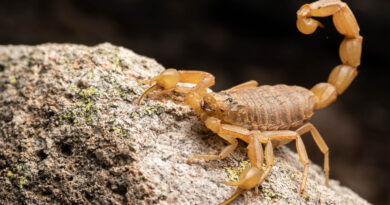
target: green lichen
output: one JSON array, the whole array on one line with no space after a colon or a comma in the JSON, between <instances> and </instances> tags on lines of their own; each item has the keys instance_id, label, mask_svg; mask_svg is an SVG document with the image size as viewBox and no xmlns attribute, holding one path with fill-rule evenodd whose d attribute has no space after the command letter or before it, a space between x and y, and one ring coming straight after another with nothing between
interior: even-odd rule
<instances>
[{"instance_id":1,"label":"green lichen","mask_svg":"<svg viewBox=\"0 0 390 205\"><path fill-rule=\"evenodd\" d=\"M12 171L8 171L7 174L8 177L12 178L14 175Z\"/></svg>"},{"instance_id":2,"label":"green lichen","mask_svg":"<svg viewBox=\"0 0 390 205\"><path fill-rule=\"evenodd\" d=\"M92 125L94 117L93 116L97 113L98 109L95 105L95 103L89 99L83 101L79 101L74 104L75 106L63 112L58 115L58 120L60 123L64 122L68 122L72 124L73 126L77 126L85 124L86 125Z\"/></svg>"},{"instance_id":3,"label":"green lichen","mask_svg":"<svg viewBox=\"0 0 390 205\"><path fill-rule=\"evenodd\" d=\"M112 126L112 129L114 133L122 135L124 137L128 136L128 133L129 131L122 127L118 126Z\"/></svg>"},{"instance_id":4,"label":"green lichen","mask_svg":"<svg viewBox=\"0 0 390 205\"><path fill-rule=\"evenodd\" d=\"M82 88L78 94L82 97L86 99L87 98L89 98L96 94L98 91L95 87L91 86L90 87L83 89Z\"/></svg>"}]
</instances>

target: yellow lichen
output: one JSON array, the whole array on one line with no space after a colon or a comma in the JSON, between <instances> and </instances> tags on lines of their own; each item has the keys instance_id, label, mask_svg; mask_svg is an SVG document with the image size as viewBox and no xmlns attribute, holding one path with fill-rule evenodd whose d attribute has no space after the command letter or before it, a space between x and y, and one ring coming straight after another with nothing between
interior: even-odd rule
<instances>
[{"instance_id":1,"label":"yellow lichen","mask_svg":"<svg viewBox=\"0 0 390 205\"><path fill-rule=\"evenodd\" d=\"M28 181L24 176L20 176L19 178L18 176L18 180L17 183L19 188L22 189L23 187Z\"/></svg>"},{"instance_id":2,"label":"yellow lichen","mask_svg":"<svg viewBox=\"0 0 390 205\"><path fill-rule=\"evenodd\" d=\"M90 112L91 111L91 107L95 104L91 101L88 101L87 105L86 103L84 110L83 108L83 112Z\"/></svg>"},{"instance_id":3,"label":"yellow lichen","mask_svg":"<svg viewBox=\"0 0 390 205\"><path fill-rule=\"evenodd\" d=\"M81 102L76 102L75 105L79 107L83 106L84 104L84 102L83 102L79 101Z\"/></svg>"},{"instance_id":4,"label":"yellow lichen","mask_svg":"<svg viewBox=\"0 0 390 205\"><path fill-rule=\"evenodd\" d=\"M17 81L15 76L11 76L10 81L9 80L10 84L15 84Z\"/></svg>"},{"instance_id":5,"label":"yellow lichen","mask_svg":"<svg viewBox=\"0 0 390 205\"><path fill-rule=\"evenodd\" d=\"M95 87L91 86L90 87L83 89L79 92L79 95L84 98L88 98L97 93L98 91Z\"/></svg>"},{"instance_id":6,"label":"yellow lichen","mask_svg":"<svg viewBox=\"0 0 390 205\"><path fill-rule=\"evenodd\" d=\"M132 117L133 117L140 115L136 112L133 112L129 115Z\"/></svg>"},{"instance_id":7,"label":"yellow lichen","mask_svg":"<svg viewBox=\"0 0 390 205\"><path fill-rule=\"evenodd\" d=\"M13 172L12 171L8 171L7 174L8 177L13 177Z\"/></svg>"},{"instance_id":8,"label":"yellow lichen","mask_svg":"<svg viewBox=\"0 0 390 205\"><path fill-rule=\"evenodd\" d=\"M266 200L270 201L274 198L278 197L282 198L287 199L287 196L283 194L279 193L272 192L274 191L266 188L264 188L261 190L264 195L265 199L268 199Z\"/></svg>"},{"instance_id":9,"label":"yellow lichen","mask_svg":"<svg viewBox=\"0 0 390 205\"><path fill-rule=\"evenodd\" d=\"M135 151L138 149L134 146L131 145L129 146L130 150Z\"/></svg>"},{"instance_id":10,"label":"yellow lichen","mask_svg":"<svg viewBox=\"0 0 390 205\"><path fill-rule=\"evenodd\" d=\"M88 76L91 80L94 76L95 75L91 72L88 72Z\"/></svg>"},{"instance_id":11,"label":"yellow lichen","mask_svg":"<svg viewBox=\"0 0 390 205\"><path fill-rule=\"evenodd\" d=\"M70 88L73 90L78 92L80 90L76 85L72 84L71 86L70 84Z\"/></svg>"},{"instance_id":12,"label":"yellow lichen","mask_svg":"<svg viewBox=\"0 0 390 205\"><path fill-rule=\"evenodd\" d=\"M78 125L78 120L74 120L73 122L73 126L78 126L79 124Z\"/></svg>"},{"instance_id":13,"label":"yellow lichen","mask_svg":"<svg viewBox=\"0 0 390 205\"><path fill-rule=\"evenodd\" d=\"M250 165L250 161L248 160L244 161L241 161L238 167L224 167L228 174L229 179L231 179L233 181L237 181L239 179L240 175L243 171L246 168Z\"/></svg>"},{"instance_id":14,"label":"yellow lichen","mask_svg":"<svg viewBox=\"0 0 390 205\"><path fill-rule=\"evenodd\" d=\"M145 111L148 115L150 115L157 111L157 108L155 107L147 107L146 106Z\"/></svg>"},{"instance_id":15,"label":"yellow lichen","mask_svg":"<svg viewBox=\"0 0 390 205\"><path fill-rule=\"evenodd\" d=\"M121 133L122 131L123 130L119 127L113 126L112 129L113 129L115 133Z\"/></svg>"},{"instance_id":16,"label":"yellow lichen","mask_svg":"<svg viewBox=\"0 0 390 205\"><path fill-rule=\"evenodd\" d=\"M92 123L92 118L90 117L88 118L87 119L86 125L87 123L87 125L91 125Z\"/></svg>"}]
</instances>

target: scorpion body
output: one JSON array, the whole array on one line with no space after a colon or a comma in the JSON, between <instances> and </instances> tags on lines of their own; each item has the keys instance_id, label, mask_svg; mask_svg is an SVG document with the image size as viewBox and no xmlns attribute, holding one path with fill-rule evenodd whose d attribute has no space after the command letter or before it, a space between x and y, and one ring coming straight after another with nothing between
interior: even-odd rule
<instances>
[{"instance_id":1,"label":"scorpion body","mask_svg":"<svg viewBox=\"0 0 390 205\"><path fill-rule=\"evenodd\" d=\"M302 125L310 119L313 114L315 102L315 97L312 92L302 87L296 86L279 85L271 86L265 85L265 86L245 88L231 91L226 91L213 95L220 109L218 118L221 119L227 123L244 127L251 130L269 131L274 130L294 130Z\"/></svg>"},{"instance_id":2,"label":"scorpion body","mask_svg":"<svg viewBox=\"0 0 390 205\"><path fill-rule=\"evenodd\" d=\"M333 16L333 21L337 31L345 36L339 48L339 54L342 64L335 67L331 72L327 82L319 83L309 90L303 87L282 85L268 86L258 86L257 82L252 80L221 92L210 92L208 88L215 84L215 79L213 75L207 72L199 71L187 71L172 69L168 69L149 81L156 83L143 93L139 99L138 104L145 95L154 90L163 90L155 95L175 90L174 91L186 94L185 103L189 105L211 131L217 134L229 143L218 155L194 155L186 161L196 159L217 160L226 158L237 147L239 138L247 143L248 155L251 165L241 173L239 181L235 182L221 182L227 185L238 187L236 192L222 204L228 204L246 190L260 186L271 171L274 164L273 148L295 140L299 158L304 168L299 193L303 194L305 189L310 161L309 161L301 135L310 132L319 149L324 155L325 183L328 187L329 175L329 148L318 131L309 121L315 110L323 108L335 101L337 97L345 91L357 75L357 68L360 64L362 45L362 38L359 33L359 27L353 14L346 3L336 0L320 0L313 3L304 5L297 11L297 27L300 32L306 34L311 34L319 27L323 27L321 23L311 17L320 17ZM192 88L183 86L179 83L192 83L196 86ZM266 169L262 166L265 159Z\"/></svg>"}]
</instances>

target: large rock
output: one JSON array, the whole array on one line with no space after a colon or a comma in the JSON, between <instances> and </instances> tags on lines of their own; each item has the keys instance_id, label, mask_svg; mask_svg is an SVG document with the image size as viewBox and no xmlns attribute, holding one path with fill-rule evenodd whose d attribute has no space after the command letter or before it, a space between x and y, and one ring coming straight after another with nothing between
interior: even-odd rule
<instances>
[{"instance_id":1,"label":"large rock","mask_svg":"<svg viewBox=\"0 0 390 205\"><path fill-rule=\"evenodd\" d=\"M64 44L46 44L38 46L0 46L0 204L202 204L217 204L224 201L234 192L235 188L223 185L220 181L237 179L242 169L248 165L245 144L241 143L236 151L225 160L213 161L197 161L188 165L185 160L194 153L218 153L226 143L216 135L206 129L188 107L180 103L180 97L171 98L167 96L160 99L146 98L140 107L134 103L146 87L138 82L156 75L165 68L152 59L140 56L126 49L108 44L103 44L93 47ZM319 166L311 165L306 189L308 197L301 196L297 192L301 179L302 166L296 154L285 147L275 149L276 163L270 175L264 183L258 195L252 190L246 192L231 204L271 204L369 204L349 189L341 186L337 181L330 180L330 189L324 186L324 176Z\"/></svg>"}]
</instances>

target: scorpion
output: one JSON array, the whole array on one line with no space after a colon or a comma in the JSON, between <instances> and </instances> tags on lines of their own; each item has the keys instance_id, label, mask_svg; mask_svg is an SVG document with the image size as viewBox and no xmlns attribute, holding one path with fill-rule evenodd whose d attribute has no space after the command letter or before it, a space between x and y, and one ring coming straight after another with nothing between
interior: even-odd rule
<instances>
[{"instance_id":1,"label":"scorpion","mask_svg":"<svg viewBox=\"0 0 390 205\"><path fill-rule=\"evenodd\" d=\"M358 74L357 68L360 64L363 37L359 33L360 29L354 16L347 4L339 0L320 0L309 4L304 4L297 12L297 19L296 24L299 31L304 34L313 34L318 27L323 27L322 23L311 17L324 17L333 16L333 22L338 32L345 36L339 48L339 54L342 64L334 67L329 76L327 82L320 82L309 90L299 86L289 86L284 84L259 86L254 79L217 93L208 90L215 82L215 77L209 72L168 69L148 81L155 84L145 91L140 97L137 104L151 91L160 90L156 95L165 92L174 91L185 94L185 103L189 105L204 123L206 127L229 143L218 155L193 155L188 161L195 159L216 160L224 159L235 150L238 144L239 138L248 144L247 149L250 166L242 172L238 181L221 183L238 187L235 193L222 204L228 204L240 195L243 191L259 187L270 173L274 163L274 147L287 144L292 141L296 141L296 147L300 161L304 166L299 191L300 195L304 193L310 162L301 135L310 132L317 146L324 156L323 168L325 175L325 185L329 188L329 149L326 143L314 125L308 122L316 110L326 107L336 100L337 96L343 93ZM196 84L192 88L181 84L187 83ZM262 167L264 160L266 167Z\"/></svg>"}]
</instances>

